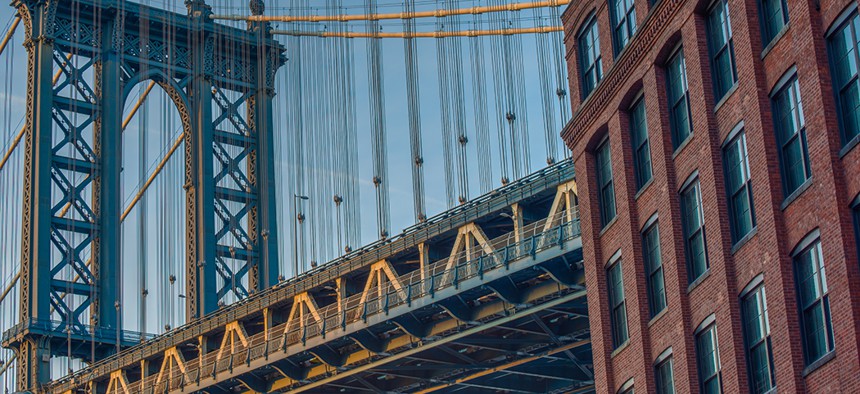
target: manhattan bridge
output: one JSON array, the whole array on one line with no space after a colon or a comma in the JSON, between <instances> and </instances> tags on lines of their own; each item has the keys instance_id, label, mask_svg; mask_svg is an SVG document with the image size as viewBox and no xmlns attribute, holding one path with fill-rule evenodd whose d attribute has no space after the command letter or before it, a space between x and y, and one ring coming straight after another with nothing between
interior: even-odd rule
<instances>
[{"instance_id":1,"label":"manhattan bridge","mask_svg":"<svg viewBox=\"0 0 860 394\"><path fill-rule=\"evenodd\" d=\"M0 132L0 319L0 389L4 393L101 393L436 392L577 393L594 391L574 167L558 134L571 116L560 13L569 1L460 0L13 0L2 12Z\"/></svg>"}]
</instances>

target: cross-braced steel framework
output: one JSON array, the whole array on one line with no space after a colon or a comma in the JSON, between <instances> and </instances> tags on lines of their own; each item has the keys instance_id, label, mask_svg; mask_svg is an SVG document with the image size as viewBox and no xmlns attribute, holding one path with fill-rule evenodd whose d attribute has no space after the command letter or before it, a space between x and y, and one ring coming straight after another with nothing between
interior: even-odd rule
<instances>
[{"instance_id":1,"label":"cross-braced steel framework","mask_svg":"<svg viewBox=\"0 0 860 394\"><path fill-rule=\"evenodd\" d=\"M180 15L120 0L15 0L13 4L24 22L29 66L24 191L20 323L6 334L4 343L18 349L18 387L23 390L32 389L49 379L49 357L62 354L90 360L140 340L140 334L120 331L118 283L121 266L120 238L123 104L138 83L150 80L160 85L178 108L183 128L185 153L187 318L197 318L276 283L278 275L275 216L272 105L275 72L284 63L283 48L272 39L267 23L249 23L248 31L219 25L210 20L211 10L202 0L187 0L188 15Z\"/></svg>"}]
</instances>

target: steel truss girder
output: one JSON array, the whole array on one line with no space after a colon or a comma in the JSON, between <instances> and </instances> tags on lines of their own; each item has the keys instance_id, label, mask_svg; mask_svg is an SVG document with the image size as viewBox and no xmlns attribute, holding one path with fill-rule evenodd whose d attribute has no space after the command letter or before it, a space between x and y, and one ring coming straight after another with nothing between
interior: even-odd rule
<instances>
[{"instance_id":1,"label":"steel truss girder","mask_svg":"<svg viewBox=\"0 0 860 394\"><path fill-rule=\"evenodd\" d=\"M561 297L542 305L538 305L511 314L497 320L490 320L481 325L458 331L450 335L441 337L435 341L424 343L419 346L410 348L399 352L388 350L393 355L373 360L369 359L367 363L360 364L356 367L343 370L337 374L313 381L313 383L296 386L284 386L277 379L273 384L273 389L285 389L289 387L290 391L297 393L316 389L330 383L354 376L360 373L367 372L379 367L427 350L445 345L490 329L502 324L528 316L552 305L572 301L581 298L585 291L578 291ZM399 341L392 341L388 348L395 349L402 347ZM440 322L430 330L434 332L443 332L447 330L439 327ZM588 343L583 341L583 345ZM311 371L309 375L315 373Z\"/></svg>"},{"instance_id":2,"label":"steel truss girder","mask_svg":"<svg viewBox=\"0 0 860 394\"><path fill-rule=\"evenodd\" d=\"M269 314L272 308L281 312L275 318L276 324L284 324L277 321L283 322L283 314L291 304L283 305L284 300L290 299L292 294L300 293L305 289L310 289L324 286L328 287L328 283L332 283L353 277L367 278L364 274L371 263L378 262L388 256L394 255L392 250L401 251L406 251L404 241L394 237L391 242L383 245L372 245L360 250L361 258L355 258L347 259L348 267L341 267L342 264L332 264L327 269L315 274L313 278L302 278L280 286L272 291L254 297L239 307L229 307L223 312L198 324L193 322L187 327L195 334L191 336L187 335L185 327L175 332L168 338L151 342L140 353L130 354L124 354L110 363L111 366L119 365L124 369L133 370L142 356L150 360L159 356L152 352L161 349L169 343L178 344L195 342L201 333L210 333L213 329L210 324L219 321L239 321L254 322L255 327L263 327L258 324L260 318L270 322L272 318ZM558 165L533 176L525 181L520 185L514 182L509 189L491 197L486 201L478 202L478 206L466 205L466 211L470 213L465 218L457 211L446 214L444 218L438 219L431 218L430 223L433 230L432 235L426 235L422 228L408 230L405 236L409 242L420 242L425 239L444 237L462 226L462 224L480 220L480 216L472 217L470 212L475 212L479 215L491 215L501 209L505 209L510 203L510 195L514 195L521 199L536 199L543 202L547 192L554 189L559 183L570 179L573 175L569 166L569 162L563 162ZM307 372L307 358L298 357L293 363L288 362L284 363L279 362L276 353L282 348L277 344L270 344L265 347L270 352L267 356L268 363L265 368L269 371L277 370L276 366L285 365L284 370L303 381L307 381L306 377L301 376ZM91 379L95 381L99 381L116 367L111 367L105 362L88 369L85 380ZM355 348L354 339L339 335L336 330L339 326L329 321L328 327L329 341L339 341L337 346L342 346L349 342ZM244 367L246 361L251 361L251 366L256 365L255 360L250 358L243 351L233 356L235 363L231 365ZM64 390L73 389L76 385L67 380L51 386L53 391L60 392ZM556 234L569 234L565 237L575 236L568 231L564 232L559 231L551 234L551 238L544 237L544 242L537 243L553 247L558 246L553 239ZM536 246L534 242L529 241L523 248L509 248L511 252L511 258L521 258L524 250L529 250L527 245ZM407 316L396 310L390 310L389 322L395 318L409 324L410 318L399 319L402 316ZM408 342L396 342L397 345L410 347L420 343L421 338L409 336ZM460 290L474 288L474 283L465 282L466 277L461 276L459 282ZM575 240L573 244L566 240L567 245L563 248L571 251L566 253L575 255L578 247ZM430 333L422 336L420 327L411 331L430 341L437 340L435 336ZM538 258L537 262L548 258L541 253L528 255L530 259ZM438 291L435 295L438 299L451 297L449 292ZM528 275L540 275L544 280L549 277L531 269L526 269ZM414 290L425 289L419 285L414 287L410 285L406 292L408 294ZM455 323L447 329L463 329L463 324ZM511 268L517 265L507 259L508 253L502 253L506 263L512 263ZM280 343L280 336L279 331L274 334L275 342ZM413 308L425 305L418 301L413 301ZM491 275L485 279L487 283L497 278ZM571 228L574 232L578 231L578 226L572 224ZM201 375L202 380L209 376L208 372ZM230 379L219 372L217 377ZM189 356L193 355L193 351L186 347ZM480 272L473 268L467 272ZM265 323L266 328L273 323ZM197 362L191 361L192 365L196 366ZM485 263L490 263L496 260L489 260ZM377 353L373 358L380 357ZM557 286L552 289L557 292ZM326 325L322 323L323 331ZM316 330L320 328L311 326ZM341 285L336 285L339 290ZM289 350L294 353L297 350ZM186 390L191 389L187 385ZM521 189L524 184L525 190ZM222 382L217 385L223 386ZM367 260L373 258L372 262ZM479 213L485 211L489 213ZM263 315L259 315L262 310ZM379 321L374 318L374 322ZM410 358L415 358L414 354ZM481 209L484 205L488 206ZM373 256L382 256L377 258ZM325 305L329 307L334 305ZM388 246L396 248L392 249Z\"/></svg>"},{"instance_id":3,"label":"steel truss girder","mask_svg":"<svg viewBox=\"0 0 860 394\"><path fill-rule=\"evenodd\" d=\"M520 314L510 309L510 304L500 301L472 309L468 314L483 323L466 330L453 328L463 325L457 319L450 319L433 324L430 334L434 339L429 342L420 343L416 346L412 346L414 338L408 335L391 339L386 346L385 352L381 354L371 353L363 351L343 356L347 359L342 363L338 352L330 348L325 348L327 342L321 342L293 345L283 350L283 354L278 351L268 354L268 360L276 360L290 354L297 354L302 347L326 364L324 368L316 367L307 369L305 380L312 382L296 387L290 387L291 390L301 391L319 386L320 382L327 382L332 379L324 378L333 368L341 371L335 376L342 377L349 376L362 368L354 365L365 365L356 358L368 357L367 363L380 358L394 360L402 358L404 354L414 354L419 349L429 349L441 344L455 341L455 339L447 340L449 333L466 332L470 335L501 324L508 321L507 317L515 316L515 320L530 314ZM236 367L231 374L219 374L215 380L204 377L195 384L185 386L183 390L200 390L211 384L218 384L235 376L250 372L259 367L258 361L248 360L248 366ZM530 288L524 292L524 300L529 304L558 295L561 289L557 283L551 281L543 285ZM529 268L546 259L545 255L539 253L537 262L531 262L531 258L527 256L521 263L512 263L511 273L520 271L529 272ZM578 297L569 299L562 297L560 301L552 301L542 304L540 308L527 308L522 310L539 311L579 299ZM462 283L463 289L480 287L476 281L480 278L475 277ZM337 340L338 331L333 331L328 342ZM440 300L449 298L440 292L436 294ZM284 389L276 383L272 390ZM495 324L493 318L502 316L501 320ZM402 314L391 310L392 317ZM417 301L417 305L428 305ZM407 349L405 353L397 350ZM575 292L581 296L584 292ZM391 353L391 356L381 355ZM316 347L323 344L322 348Z\"/></svg>"}]
</instances>

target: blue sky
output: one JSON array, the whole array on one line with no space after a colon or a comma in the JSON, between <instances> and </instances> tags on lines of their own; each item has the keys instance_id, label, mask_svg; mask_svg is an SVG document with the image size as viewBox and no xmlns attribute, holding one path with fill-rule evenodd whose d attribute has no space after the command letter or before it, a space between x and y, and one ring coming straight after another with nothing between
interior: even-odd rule
<instances>
[{"instance_id":1,"label":"blue sky","mask_svg":"<svg viewBox=\"0 0 860 394\"><path fill-rule=\"evenodd\" d=\"M123 226L124 298L139 299L139 283L146 283L151 295L145 304L130 306L124 314L134 330L143 324L136 319L141 309L165 312L169 317L145 323L145 331L162 332L164 324L179 325L184 321L183 293L184 213L182 148ZM306 84L301 91L292 90L290 73L299 64L308 74L329 60L322 51L326 38L301 37L306 56L297 56L293 41L283 38L291 63L280 70L274 117L279 146L278 167L281 264L287 276L291 276L293 247L291 195L298 192L288 185L295 168L285 149L297 132L291 124L297 104L290 98L301 97L305 104L317 103L318 120L325 121L338 116L336 108L326 105L337 92ZM391 205L391 235L415 223L413 209L403 39L381 40L384 69L384 90ZM175 108L157 87L144 110L124 132L123 199L128 202L180 131ZM417 39L422 132L424 148L427 213L431 216L448 208L445 183L437 49L434 39ZM356 147L360 163L355 175L360 186L360 239L354 247L378 240L371 154L371 127L365 39L351 40L355 70L354 76ZM550 93L541 89L536 36L521 36L522 66L531 161L527 173L544 167L546 156L544 131L543 94L555 99L555 88L567 89L567 80L552 79ZM23 43L23 29L19 29L12 44L0 58L3 81L0 97L4 104L0 111L0 147L4 153L23 122L26 73L26 57ZM18 267L20 236L20 204L23 149L19 149L8 167L0 173L0 196L7 203L0 207L0 221L13 230L0 235L0 284L6 285ZM301 236L305 244L305 263L310 260L325 261L338 256L337 233L332 229L337 219L329 189L322 187L317 194L304 190L309 199L302 210L308 218ZM465 100L470 199L479 196L477 152L475 137L472 78L468 39L461 39ZM486 55L488 115L492 148L493 187L499 187L501 177L496 126L505 116L497 110L491 67L498 59L491 58L490 39L483 39ZM335 12L319 7L329 2L269 1L268 14L310 13L323 14ZM209 0L216 14L246 14L247 0ZM532 11L522 11L515 17L525 26L561 24L546 10L539 19ZM556 100L550 112L554 118L557 159L565 156L558 133L570 106L561 113ZM334 30L335 24L276 24L276 28L292 30ZM140 0L144 3L184 12L183 1ZM466 16L458 23L446 21L446 30L465 30L474 28L472 16ZM363 1L345 0L341 13L363 13ZM400 12L403 2L381 1L379 12ZM14 15L12 7L0 7L0 26L8 26ZM444 8L444 1L416 1L417 10ZM382 21L382 31L394 32L403 30L401 21ZM332 173L324 168L310 169L305 176L323 180ZM418 20L418 30L435 31L435 19ZM2 321L14 321L14 306L2 305ZM483 1L452 1L458 8L496 3ZM340 28L364 32L364 23L353 22ZM550 35L553 45L560 44L561 33ZM126 101L126 115L135 100L136 93ZM329 130L327 139L338 136L339 130ZM172 275L178 276L175 285L164 279ZM316 243L311 243L312 228L316 228ZM556 56L551 60L562 66L563 60ZM547 69L555 73L555 63Z\"/></svg>"}]
</instances>

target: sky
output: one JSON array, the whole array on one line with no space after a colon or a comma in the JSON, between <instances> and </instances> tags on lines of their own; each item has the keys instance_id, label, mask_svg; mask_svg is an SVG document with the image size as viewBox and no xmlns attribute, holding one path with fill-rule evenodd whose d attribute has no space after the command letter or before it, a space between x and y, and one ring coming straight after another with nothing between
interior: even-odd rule
<instances>
[{"instance_id":1,"label":"sky","mask_svg":"<svg viewBox=\"0 0 860 394\"><path fill-rule=\"evenodd\" d=\"M350 39L354 89L346 91L326 83L325 75L338 67L340 61L329 57L332 45L345 45L346 39L282 37L289 61L279 70L274 112L276 142L279 248L282 270L286 277L293 276L292 256L300 253L303 266L312 260L322 263L338 256L349 238L354 249L379 239L373 168L372 125L366 39ZM157 333L184 323L184 164L180 148L122 226L122 282L124 328ZM533 35L517 37L510 42L521 42L522 48L506 51L507 65L520 66L523 90L517 97L526 107L520 115L530 158L521 175L546 167L547 143L555 144L554 158L561 159L567 154L558 135L570 114L569 102L558 103L555 90L568 88L561 52L561 33L546 35L549 55L540 57L538 39ZM384 104L381 112L385 123L390 195L391 236L415 223L413 198L404 40L384 39L380 42ZM127 205L181 131L178 112L160 88L155 88L144 106L123 134L123 203ZM445 182L444 134L437 41L433 39L416 39L418 76L424 159L427 216L443 212L449 205ZM23 144L0 174L0 221L9 230L0 234L0 283L5 289L20 265L21 197ZM23 29L19 29L2 55L0 101L0 151L5 152L23 123L26 89L26 53L23 47ZM466 157L470 199L480 195L475 101L479 94L473 80L470 38L462 38L460 52L451 55L462 62L465 132L469 140ZM486 103L492 168L492 187L501 186L498 127L504 120L499 94L506 92L495 83L492 68L506 69L503 60L493 56L491 38L483 38L487 84L483 86ZM268 1L267 15L292 14L365 13L363 1L343 0L343 8L324 9L334 1ZM331 192L338 188L331 178L357 183L360 193L354 197L355 211L361 214L361 222L349 224L334 205ZM354 146L344 146L336 120L345 115L339 101L341 94L354 97ZM274 24L275 29L311 31L333 30L366 31L363 21L346 24ZM557 15L542 10L538 19L533 11L521 11L513 17L524 27L558 25ZM417 1L416 10L502 4L498 1ZM215 14L248 14L246 0L209 0ZM297 136L311 137L318 138L301 147L312 158L303 174L298 174L293 152ZM350 148L355 153L358 165L347 174L334 172L339 155ZM2 328L18 318L15 297L0 305ZM308 201L298 200L299 209L307 218L298 233L291 232L297 212L291 209L293 194L306 194ZM459 21L443 20L444 30L466 30L475 28L473 16L464 16ZM154 6L185 12L183 1L140 0ZM12 7L0 7L0 27L7 29L15 13ZM378 12L401 12L402 1L382 0ZM440 27L433 18L416 21L418 31L433 31ZM381 21L382 32L403 31L402 21ZM126 99L124 116L128 116L143 84ZM292 185L301 177L310 186L299 191ZM304 131L296 124L297 111L303 111ZM546 82L539 77L542 63L550 73ZM549 142L545 133L547 122L554 128ZM144 288L150 295L139 297Z\"/></svg>"}]
</instances>

